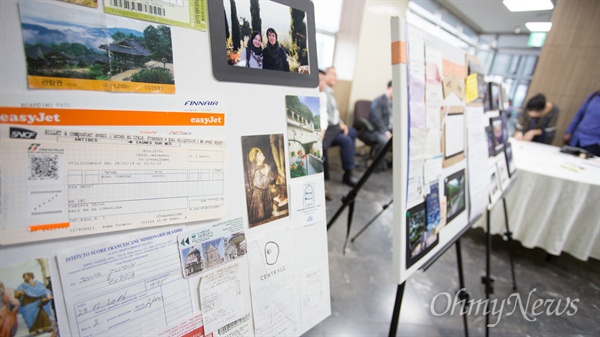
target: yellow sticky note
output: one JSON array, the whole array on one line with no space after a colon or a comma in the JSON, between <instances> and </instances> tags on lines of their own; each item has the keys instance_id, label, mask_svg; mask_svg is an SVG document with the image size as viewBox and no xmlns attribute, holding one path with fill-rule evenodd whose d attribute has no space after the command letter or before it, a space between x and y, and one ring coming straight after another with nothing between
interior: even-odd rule
<instances>
[{"instance_id":1,"label":"yellow sticky note","mask_svg":"<svg viewBox=\"0 0 600 337\"><path fill-rule=\"evenodd\" d=\"M473 73L473 74L468 75L465 81L466 101L468 103L473 101L478 98L478 90L477 77L477 73Z\"/></svg>"}]
</instances>

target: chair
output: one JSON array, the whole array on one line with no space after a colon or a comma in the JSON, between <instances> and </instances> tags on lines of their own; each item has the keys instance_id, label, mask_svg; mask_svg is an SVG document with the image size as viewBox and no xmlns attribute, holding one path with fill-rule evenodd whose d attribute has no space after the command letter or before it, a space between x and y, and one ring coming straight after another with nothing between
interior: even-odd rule
<instances>
[{"instance_id":1,"label":"chair","mask_svg":"<svg viewBox=\"0 0 600 337\"><path fill-rule=\"evenodd\" d=\"M361 159L358 164L359 167L364 168L368 168L369 161L375 158L374 147L373 148L374 143L366 140L364 134L375 130L369 120L371 101L369 100L359 100L355 102L354 109L354 116L353 127L358 131L358 138L364 145L359 147L357 153L360 153Z\"/></svg>"}]
</instances>

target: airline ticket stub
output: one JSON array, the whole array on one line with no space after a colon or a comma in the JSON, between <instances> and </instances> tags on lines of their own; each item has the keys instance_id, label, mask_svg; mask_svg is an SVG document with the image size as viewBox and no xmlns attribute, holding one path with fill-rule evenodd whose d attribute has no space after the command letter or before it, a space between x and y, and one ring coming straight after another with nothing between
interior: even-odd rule
<instances>
[{"instance_id":1,"label":"airline ticket stub","mask_svg":"<svg viewBox=\"0 0 600 337\"><path fill-rule=\"evenodd\" d=\"M79 129L75 127L60 127L0 125L1 147L0 163L1 193L1 207L0 244L10 244L108 232L220 218L224 215L224 178L225 144L223 140L171 135L143 134L97 129Z\"/></svg>"}]
</instances>

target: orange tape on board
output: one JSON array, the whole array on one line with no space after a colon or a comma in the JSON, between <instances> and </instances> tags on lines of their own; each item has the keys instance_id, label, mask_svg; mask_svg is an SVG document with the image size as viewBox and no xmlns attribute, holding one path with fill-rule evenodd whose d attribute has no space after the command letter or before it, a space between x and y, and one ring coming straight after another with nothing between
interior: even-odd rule
<instances>
[{"instance_id":1,"label":"orange tape on board","mask_svg":"<svg viewBox=\"0 0 600 337\"><path fill-rule=\"evenodd\" d=\"M402 41L394 41L391 46L392 52L392 65L399 64L407 64L407 55L406 42Z\"/></svg>"}]
</instances>

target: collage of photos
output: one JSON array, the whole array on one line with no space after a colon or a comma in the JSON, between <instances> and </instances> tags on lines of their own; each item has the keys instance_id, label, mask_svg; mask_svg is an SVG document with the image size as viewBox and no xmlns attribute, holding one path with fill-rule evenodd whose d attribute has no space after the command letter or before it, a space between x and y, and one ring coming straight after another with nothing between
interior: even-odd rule
<instances>
[{"instance_id":1,"label":"collage of photos","mask_svg":"<svg viewBox=\"0 0 600 337\"><path fill-rule=\"evenodd\" d=\"M175 89L174 65L171 35L171 27L89 11L79 7L57 2L33 2L25 1L19 3L19 8L29 87L39 89L68 90L84 90L114 92L137 92L173 94Z\"/></svg>"},{"instance_id":2,"label":"collage of photos","mask_svg":"<svg viewBox=\"0 0 600 337\"><path fill-rule=\"evenodd\" d=\"M284 152L284 138L282 134L242 136L242 149L244 168L244 176L248 219L250 228L270 222L288 216L288 197L286 173L286 156Z\"/></svg>"},{"instance_id":3,"label":"collage of photos","mask_svg":"<svg viewBox=\"0 0 600 337\"><path fill-rule=\"evenodd\" d=\"M288 141L290 173L292 179L294 178L306 176L323 172L324 169L321 131L319 109L320 102L319 97L313 96L286 96L286 109Z\"/></svg>"},{"instance_id":4,"label":"collage of photos","mask_svg":"<svg viewBox=\"0 0 600 337\"><path fill-rule=\"evenodd\" d=\"M438 241L439 236L435 233L435 229L428 230L428 215L425 202L413 207L406 212L406 227L407 231L406 240L406 268L408 268L418 261L421 258L429 251L438 244L439 240Z\"/></svg>"}]
</instances>

